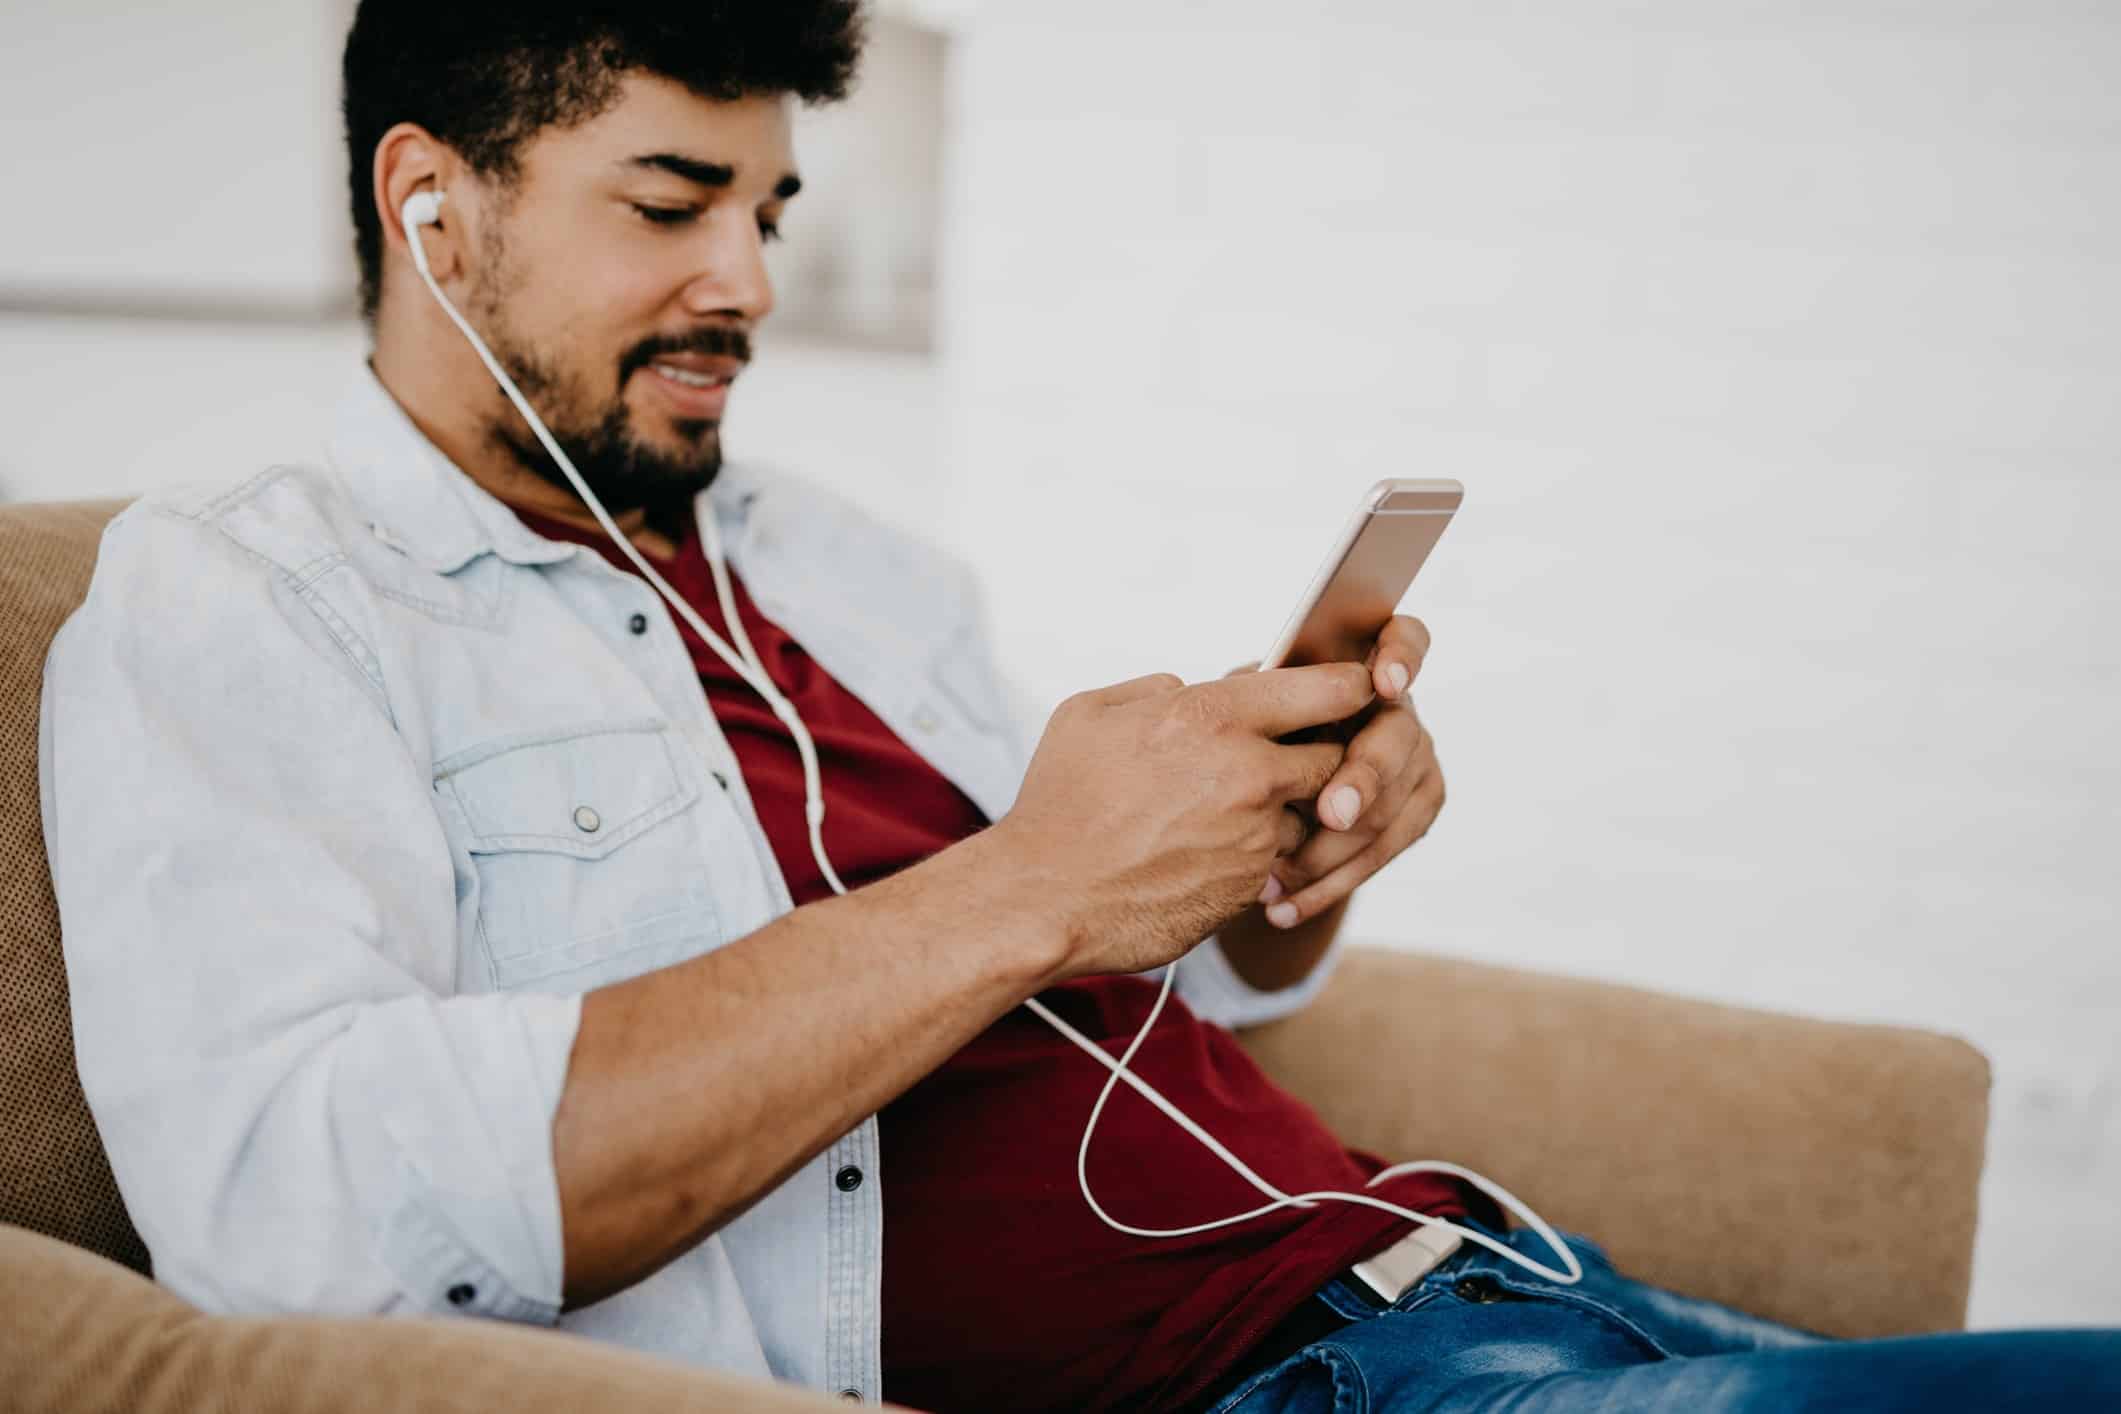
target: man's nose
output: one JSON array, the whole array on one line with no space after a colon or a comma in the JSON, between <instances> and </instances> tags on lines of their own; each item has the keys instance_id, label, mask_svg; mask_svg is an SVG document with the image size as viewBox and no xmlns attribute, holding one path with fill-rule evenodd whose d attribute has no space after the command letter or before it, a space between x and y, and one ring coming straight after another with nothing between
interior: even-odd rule
<instances>
[{"instance_id":1,"label":"man's nose","mask_svg":"<svg viewBox=\"0 0 2121 1414\"><path fill-rule=\"evenodd\" d=\"M688 313L734 316L754 325L768 317L774 306L774 295L764 256L765 240L754 221L737 212L719 213L708 223L711 237L704 250L701 268L683 290L682 299Z\"/></svg>"}]
</instances>

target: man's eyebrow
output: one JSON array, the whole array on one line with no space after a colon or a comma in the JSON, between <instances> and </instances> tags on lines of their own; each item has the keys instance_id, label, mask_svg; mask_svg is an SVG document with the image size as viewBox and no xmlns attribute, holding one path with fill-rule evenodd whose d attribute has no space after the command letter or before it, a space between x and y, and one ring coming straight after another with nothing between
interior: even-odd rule
<instances>
[{"instance_id":1,"label":"man's eyebrow","mask_svg":"<svg viewBox=\"0 0 2121 1414\"><path fill-rule=\"evenodd\" d=\"M674 153L665 152L640 155L631 159L628 165L666 171L684 179L709 188L724 189L733 184L737 172L733 164L711 162ZM783 175L772 191L776 199L787 200L797 194L803 184L794 172Z\"/></svg>"},{"instance_id":2,"label":"man's eyebrow","mask_svg":"<svg viewBox=\"0 0 2121 1414\"><path fill-rule=\"evenodd\" d=\"M667 171L682 178L710 188L725 188L732 184L735 174L734 165L711 162L672 153L651 153L631 158L629 165Z\"/></svg>"}]
</instances>

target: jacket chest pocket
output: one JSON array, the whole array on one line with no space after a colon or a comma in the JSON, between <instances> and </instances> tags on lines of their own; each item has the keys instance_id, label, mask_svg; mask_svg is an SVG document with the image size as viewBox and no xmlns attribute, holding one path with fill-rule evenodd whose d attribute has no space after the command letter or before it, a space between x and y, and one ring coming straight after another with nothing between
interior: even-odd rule
<instances>
[{"instance_id":1,"label":"jacket chest pocket","mask_svg":"<svg viewBox=\"0 0 2121 1414\"><path fill-rule=\"evenodd\" d=\"M632 976L706 950L719 941L718 919L701 867L698 838L690 817L701 787L678 759L679 744L662 721L590 724L500 738L454 754L436 765L436 789L451 801L478 879L477 929L498 989L538 983L541 990L581 990Z\"/></svg>"}]
</instances>

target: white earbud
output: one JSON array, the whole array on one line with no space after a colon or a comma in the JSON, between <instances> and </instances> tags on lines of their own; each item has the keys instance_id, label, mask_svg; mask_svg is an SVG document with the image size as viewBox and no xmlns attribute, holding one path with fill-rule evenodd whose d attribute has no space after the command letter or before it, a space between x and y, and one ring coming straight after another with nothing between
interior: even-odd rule
<instances>
[{"instance_id":1,"label":"white earbud","mask_svg":"<svg viewBox=\"0 0 2121 1414\"><path fill-rule=\"evenodd\" d=\"M407 198L401 209L401 216L404 226L409 230L438 222L444 194L441 190L424 190L415 192Z\"/></svg>"}]
</instances>

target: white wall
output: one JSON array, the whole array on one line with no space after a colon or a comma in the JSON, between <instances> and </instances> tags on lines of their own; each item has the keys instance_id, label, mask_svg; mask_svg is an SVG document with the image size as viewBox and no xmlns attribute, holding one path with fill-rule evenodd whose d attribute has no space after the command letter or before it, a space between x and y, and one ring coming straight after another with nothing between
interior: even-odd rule
<instances>
[{"instance_id":1,"label":"white wall","mask_svg":"<svg viewBox=\"0 0 2121 1414\"><path fill-rule=\"evenodd\" d=\"M172 6L143 0L10 0L0 30L0 162L10 218L0 222L0 297L57 296L115 305L127 299L309 308L350 303L351 253L336 103L338 59L352 0L221 0Z\"/></svg>"},{"instance_id":2,"label":"white wall","mask_svg":"<svg viewBox=\"0 0 2121 1414\"><path fill-rule=\"evenodd\" d=\"M1328 5L1002 0L983 6L957 65L947 321L957 485L947 529L987 570L1012 667L1037 700L1155 668L1209 676L1262 651L1360 487L1381 474L1457 476L1467 504L1410 600L1437 640L1416 698L1439 741L1453 797L1433 836L1367 889L1352 926L1378 940L1820 1014L1928 1025L1973 1036L1997 1061L1997 1120L1975 1316L1988 1322L2121 1321L2121 1227L2103 1202L2121 1182L2121 751L2111 730L2121 674L2121 581L2106 543L2121 512L2121 269L2115 258L2121 11L2103 4L1866 3L1831 7L1651 0L1619 6L1347 0Z\"/></svg>"}]
</instances>

